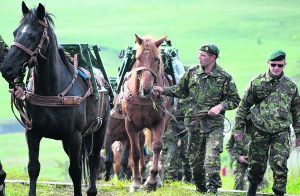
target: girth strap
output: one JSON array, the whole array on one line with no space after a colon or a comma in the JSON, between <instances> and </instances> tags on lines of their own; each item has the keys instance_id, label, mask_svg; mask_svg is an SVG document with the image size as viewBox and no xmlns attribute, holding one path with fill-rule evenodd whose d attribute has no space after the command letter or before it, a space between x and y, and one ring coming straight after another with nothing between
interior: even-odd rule
<instances>
[{"instance_id":1,"label":"girth strap","mask_svg":"<svg viewBox=\"0 0 300 196\"><path fill-rule=\"evenodd\" d=\"M80 105L88 96L92 94L93 90L90 88L89 88L83 97L79 96L43 96L37 95L33 93L26 91L25 92L25 101L31 104L41 106L56 107L60 107L73 106Z\"/></svg>"}]
</instances>

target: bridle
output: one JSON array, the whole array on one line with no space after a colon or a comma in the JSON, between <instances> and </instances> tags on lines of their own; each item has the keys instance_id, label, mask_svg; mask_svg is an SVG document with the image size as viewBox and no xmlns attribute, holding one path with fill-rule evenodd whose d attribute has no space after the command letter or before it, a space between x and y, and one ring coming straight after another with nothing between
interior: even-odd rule
<instances>
[{"instance_id":1,"label":"bridle","mask_svg":"<svg viewBox=\"0 0 300 196\"><path fill-rule=\"evenodd\" d=\"M48 24L46 19L43 20L45 21L39 20L38 19L38 23L44 27L44 29L41 38L37 47L34 51L30 50L30 49L23 45L18 42L14 42L13 41L12 46L15 46L19 48L25 52L30 55L30 56L29 60L22 65L21 69L23 70L25 67L25 65L28 65L29 68L31 68L37 65L38 63L37 59L38 53L43 59L47 60L47 58L41 52L42 47L46 39L47 43L48 46L49 42L49 39L47 31L48 29Z\"/></svg>"}]
</instances>

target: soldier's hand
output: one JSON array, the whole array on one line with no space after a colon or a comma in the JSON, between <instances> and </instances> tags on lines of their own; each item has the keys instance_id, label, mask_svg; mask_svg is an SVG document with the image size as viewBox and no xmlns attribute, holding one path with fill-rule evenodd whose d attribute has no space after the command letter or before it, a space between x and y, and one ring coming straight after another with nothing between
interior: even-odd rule
<instances>
[{"instance_id":1,"label":"soldier's hand","mask_svg":"<svg viewBox=\"0 0 300 196\"><path fill-rule=\"evenodd\" d=\"M248 164L248 162L247 158L248 160L247 156L239 156L238 161L239 163L244 164Z\"/></svg>"},{"instance_id":2,"label":"soldier's hand","mask_svg":"<svg viewBox=\"0 0 300 196\"><path fill-rule=\"evenodd\" d=\"M224 107L220 104L219 104L215 106L208 111L208 115L215 116L219 114L220 114L220 113L223 108Z\"/></svg>"},{"instance_id":3,"label":"soldier's hand","mask_svg":"<svg viewBox=\"0 0 300 196\"><path fill-rule=\"evenodd\" d=\"M234 138L236 142L241 142L243 140L244 134L241 132L238 132L234 133Z\"/></svg>"},{"instance_id":4,"label":"soldier's hand","mask_svg":"<svg viewBox=\"0 0 300 196\"><path fill-rule=\"evenodd\" d=\"M18 99L24 100L25 98L25 94L23 88L19 86L18 86L13 89L9 89L9 92L13 94L14 94L14 96Z\"/></svg>"},{"instance_id":5,"label":"soldier's hand","mask_svg":"<svg viewBox=\"0 0 300 196\"><path fill-rule=\"evenodd\" d=\"M162 87L158 86L153 86L153 94L156 96L161 95L164 91L164 89Z\"/></svg>"},{"instance_id":6,"label":"soldier's hand","mask_svg":"<svg viewBox=\"0 0 300 196\"><path fill-rule=\"evenodd\" d=\"M295 145L296 147L300 146L300 137L299 137L298 138L297 137L295 141Z\"/></svg>"}]
</instances>

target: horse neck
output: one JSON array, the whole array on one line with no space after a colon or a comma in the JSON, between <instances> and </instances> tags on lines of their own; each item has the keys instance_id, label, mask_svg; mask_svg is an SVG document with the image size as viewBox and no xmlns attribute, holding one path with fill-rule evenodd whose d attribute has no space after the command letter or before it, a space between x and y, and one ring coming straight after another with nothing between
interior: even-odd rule
<instances>
[{"instance_id":1,"label":"horse neck","mask_svg":"<svg viewBox=\"0 0 300 196\"><path fill-rule=\"evenodd\" d=\"M128 89L133 96L138 96L139 88L138 76L136 72L133 72L127 83Z\"/></svg>"},{"instance_id":2,"label":"horse neck","mask_svg":"<svg viewBox=\"0 0 300 196\"><path fill-rule=\"evenodd\" d=\"M41 59L38 64L34 69L34 85L35 93L42 95L56 95L62 92L66 88L68 84L66 84L72 80L72 74L70 73L70 69L68 69L68 65L64 65L64 64L59 54L55 35L53 33L49 33L49 43L46 56L47 60Z\"/></svg>"}]
</instances>

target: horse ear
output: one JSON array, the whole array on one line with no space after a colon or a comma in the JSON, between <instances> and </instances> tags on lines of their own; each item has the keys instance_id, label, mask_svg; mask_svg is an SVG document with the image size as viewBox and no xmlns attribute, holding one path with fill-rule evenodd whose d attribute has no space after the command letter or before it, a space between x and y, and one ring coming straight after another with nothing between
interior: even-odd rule
<instances>
[{"instance_id":1,"label":"horse ear","mask_svg":"<svg viewBox=\"0 0 300 196\"><path fill-rule=\"evenodd\" d=\"M23 15L25 15L30 11L28 7L27 6L23 0L22 2L22 11Z\"/></svg>"},{"instance_id":2,"label":"horse ear","mask_svg":"<svg viewBox=\"0 0 300 196\"><path fill-rule=\"evenodd\" d=\"M164 37L156 41L155 42L156 47L158 47L166 40L167 36Z\"/></svg>"},{"instance_id":3,"label":"horse ear","mask_svg":"<svg viewBox=\"0 0 300 196\"><path fill-rule=\"evenodd\" d=\"M137 34L135 34L136 40L136 44L137 42L140 46L142 44L143 40L144 39L140 38Z\"/></svg>"},{"instance_id":4,"label":"horse ear","mask_svg":"<svg viewBox=\"0 0 300 196\"><path fill-rule=\"evenodd\" d=\"M45 8L40 2L37 8L37 15L38 19L43 20L45 15Z\"/></svg>"}]
</instances>

